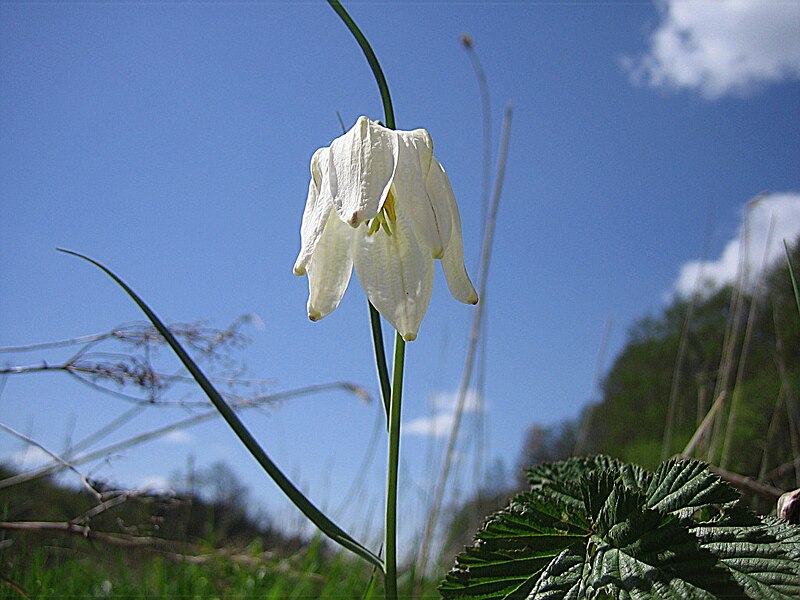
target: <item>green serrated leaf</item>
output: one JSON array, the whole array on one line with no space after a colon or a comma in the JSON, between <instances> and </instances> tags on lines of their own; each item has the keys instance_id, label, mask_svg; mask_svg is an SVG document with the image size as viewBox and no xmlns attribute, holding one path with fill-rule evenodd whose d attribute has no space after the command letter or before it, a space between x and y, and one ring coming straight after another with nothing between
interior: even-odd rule
<instances>
[{"instance_id":1,"label":"green serrated leaf","mask_svg":"<svg viewBox=\"0 0 800 600\"><path fill-rule=\"evenodd\" d=\"M730 572L733 578L744 588L748 597L771 600L787 600L800 597L800 563L787 552L788 544L784 541L780 541L770 534L767 527L714 526L696 528L693 532L699 539L702 547L712 552Z\"/></svg>"},{"instance_id":2,"label":"green serrated leaf","mask_svg":"<svg viewBox=\"0 0 800 600\"><path fill-rule=\"evenodd\" d=\"M644 507L644 496L635 490L627 489L618 481L608 488L609 476L593 474L586 482L597 496L591 500L598 508L586 507L597 512L595 530L581 551L565 551L543 571L531 598L590 598L606 596L617 598L661 598L679 600L686 598L712 599L720 595L735 594L740 591L726 572L718 567L714 555L698 547L697 540L675 519Z\"/></svg>"},{"instance_id":3,"label":"green serrated leaf","mask_svg":"<svg viewBox=\"0 0 800 600\"><path fill-rule=\"evenodd\" d=\"M760 519L741 504L738 493L699 461L670 460L662 464L656 473L648 490L648 507L671 513L687 525L702 547L713 553L750 598L783 599L800 597L800 564L791 558L800 558L800 533L790 525L777 519L767 521Z\"/></svg>"},{"instance_id":4,"label":"green serrated leaf","mask_svg":"<svg viewBox=\"0 0 800 600\"><path fill-rule=\"evenodd\" d=\"M577 457L556 463L546 463L526 470L526 475L533 492L541 492L546 489L548 499L555 495L559 501L575 510L583 506L585 490L582 486L582 479L594 474L608 476L612 482L619 481L626 487L638 490L646 488L652 475L637 465L630 465L604 455L598 455L587 457Z\"/></svg>"},{"instance_id":5,"label":"green serrated leaf","mask_svg":"<svg viewBox=\"0 0 800 600\"><path fill-rule=\"evenodd\" d=\"M495 598L625 598L712 599L718 596L741 594L741 589L708 549L701 548L689 529L672 515L647 508L643 489L653 476L603 456L532 468L528 473L533 489L516 497L508 508L495 514L477 535L478 544L458 557L456 566L439 589L444 597Z\"/></svg>"},{"instance_id":6,"label":"green serrated leaf","mask_svg":"<svg viewBox=\"0 0 800 600\"><path fill-rule=\"evenodd\" d=\"M556 559L552 561L542 573L531 596L539 600L575 600L586 597L583 585L587 575L586 571L588 567L585 555L586 544L580 544L564 550Z\"/></svg>"},{"instance_id":7,"label":"green serrated leaf","mask_svg":"<svg viewBox=\"0 0 800 600\"><path fill-rule=\"evenodd\" d=\"M578 479L594 472L620 471L626 465L620 461L605 455L596 455L587 457L574 457L566 460L553 463L546 463L526 469L526 476L532 488L549 485L555 482L565 482Z\"/></svg>"},{"instance_id":8,"label":"green serrated leaf","mask_svg":"<svg viewBox=\"0 0 800 600\"><path fill-rule=\"evenodd\" d=\"M647 497L647 507L674 515L683 521L690 520L698 524L720 520L726 512L734 509L739 502L739 495L735 490L710 471L704 463L694 460L683 460L673 459L662 463L654 475L645 493Z\"/></svg>"},{"instance_id":9,"label":"green serrated leaf","mask_svg":"<svg viewBox=\"0 0 800 600\"><path fill-rule=\"evenodd\" d=\"M774 516L765 516L760 519L768 535L769 535L782 545L783 549L789 557L796 559L800 559L800 525L791 524L784 520Z\"/></svg>"},{"instance_id":10,"label":"green serrated leaf","mask_svg":"<svg viewBox=\"0 0 800 600\"><path fill-rule=\"evenodd\" d=\"M440 588L443 597L494 598L526 598L536 583L542 570L566 548L578 542L583 543L590 533L588 521L574 511L572 507L559 503L557 495L553 494L545 501L539 492L524 492L514 497L508 507L491 516L476 536L476 544L457 557L456 565L447 575Z\"/></svg>"},{"instance_id":11,"label":"green serrated leaf","mask_svg":"<svg viewBox=\"0 0 800 600\"><path fill-rule=\"evenodd\" d=\"M588 598L601 591L623 598L713 598L717 595L736 593L738 589L725 571L717 567L715 557L709 552L700 548L695 537L687 529L671 516L646 508L644 495L617 484L610 492L598 515L595 534L590 538L586 561L592 568L584 583Z\"/></svg>"},{"instance_id":12,"label":"green serrated leaf","mask_svg":"<svg viewBox=\"0 0 800 600\"><path fill-rule=\"evenodd\" d=\"M527 472L532 490L515 497L508 508L492 516L476 537L477 544L458 557L456 566L440 588L444 597L499 599L512 598L547 599L665 599L762 598L773 600L800 598L800 528L773 517L757 517L741 503L738 493L699 461L671 460L663 463L655 473L605 457L593 457L534 467Z\"/></svg>"}]
</instances>

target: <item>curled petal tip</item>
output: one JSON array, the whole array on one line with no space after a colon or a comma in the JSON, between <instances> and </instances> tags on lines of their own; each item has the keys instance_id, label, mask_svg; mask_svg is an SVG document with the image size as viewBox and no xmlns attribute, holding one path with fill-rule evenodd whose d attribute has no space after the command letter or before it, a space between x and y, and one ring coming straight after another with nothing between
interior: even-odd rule
<instances>
[{"instance_id":1,"label":"curled petal tip","mask_svg":"<svg viewBox=\"0 0 800 600\"><path fill-rule=\"evenodd\" d=\"M320 314L320 313L313 309L309 308L308 312L308 316L311 321L314 322L318 321L324 316Z\"/></svg>"},{"instance_id":2,"label":"curled petal tip","mask_svg":"<svg viewBox=\"0 0 800 600\"><path fill-rule=\"evenodd\" d=\"M442 259L444 255L444 248L440 246L432 249L431 254L432 258L435 259Z\"/></svg>"},{"instance_id":3,"label":"curled petal tip","mask_svg":"<svg viewBox=\"0 0 800 600\"><path fill-rule=\"evenodd\" d=\"M309 261L302 251L296 260L293 266L293 273L299 276L306 275L307 271L306 268Z\"/></svg>"},{"instance_id":4,"label":"curled petal tip","mask_svg":"<svg viewBox=\"0 0 800 600\"><path fill-rule=\"evenodd\" d=\"M478 297L477 293L473 292L472 296L468 299L468 303L472 305L476 305L479 301L479 297Z\"/></svg>"},{"instance_id":5,"label":"curled petal tip","mask_svg":"<svg viewBox=\"0 0 800 600\"><path fill-rule=\"evenodd\" d=\"M401 334L401 336L405 342L409 342L414 341L417 337L417 333L415 332L406 332L408 333Z\"/></svg>"}]
</instances>

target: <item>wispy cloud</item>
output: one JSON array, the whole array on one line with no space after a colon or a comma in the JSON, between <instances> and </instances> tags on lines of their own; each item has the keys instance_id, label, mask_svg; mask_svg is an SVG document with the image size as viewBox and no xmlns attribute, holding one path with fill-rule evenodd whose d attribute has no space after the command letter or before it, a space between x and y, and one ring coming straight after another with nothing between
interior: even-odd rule
<instances>
[{"instance_id":1,"label":"wispy cloud","mask_svg":"<svg viewBox=\"0 0 800 600\"><path fill-rule=\"evenodd\" d=\"M446 413L437 413L430 417L420 417L402 425L402 434L417 435L433 437L444 437L448 435L452 427L455 417L455 413L450 412Z\"/></svg>"},{"instance_id":2,"label":"wispy cloud","mask_svg":"<svg viewBox=\"0 0 800 600\"><path fill-rule=\"evenodd\" d=\"M459 396L458 392L441 392L434 395L431 402L434 412L431 416L417 418L402 424L402 434L436 437L445 437L450 434L455 417ZM473 389L469 389L466 394L464 404L464 413L472 413L484 410L484 403L479 393Z\"/></svg>"},{"instance_id":3,"label":"wispy cloud","mask_svg":"<svg viewBox=\"0 0 800 600\"><path fill-rule=\"evenodd\" d=\"M713 1L659 0L660 22L650 38L648 51L643 56L623 58L623 65L629 72L634 83L666 88L698 90L706 99L715 99L725 95L747 93L764 84L800 78L800 4L794 0L725 0Z\"/></svg>"},{"instance_id":4,"label":"wispy cloud","mask_svg":"<svg viewBox=\"0 0 800 600\"><path fill-rule=\"evenodd\" d=\"M184 430L177 429L168 432L164 435L162 439L167 442L175 444L187 444L193 441L193 436Z\"/></svg>"},{"instance_id":5,"label":"wispy cloud","mask_svg":"<svg viewBox=\"0 0 800 600\"><path fill-rule=\"evenodd\" d=\"M456 391L452 392L440 392L434 395L432 399L432 405L435 411L454 412L457 408L459 397L459 393ZM475 412L481 410L483 403L481 396L475 389L468 389L465 395L464 408L465 412Z\"/></svg>"},{"instance_id":6,"label":"wispy cloud","mask_svg":"<svg viewBox=\"0 0 800 600\"><path fill-rule=\"evenodd\" d=\"M172 490L172 487L167 479L163 477L154 475L144 477L139 480L137 487L139 490L151 492L168 492Z\"/></svg>"},{"instance_id":7,"label":"wispy cloud","mask_svg":"<svg viewBox=\"0 0 800 600\"><path fill-rule=\"evenodd\" d=\"M684 264L674 285L674 293L686 297L696 293L710 293L724 285L736 282L742 265L749 277L744 283L746 287L756 280L763 266L768 267L784 256L783 239L793 242L800 236L800 193L789 192L763 196L753 201L743 211L743 221L736 236L727 243L722 253L717 259L704 261L691 261Z\"/></svg>"},{"instance_id":8,"label":"wispy cloud","mask_svg":"<svg viewBox=\"0 0 800 600\"><path fill-rule=\"evenodd\" d=\"M8 463L17 469L22 470L32 469L53 462L53 457L39 447L31 446L9 454L2 461Z\"/></svg>"}]
</instances>

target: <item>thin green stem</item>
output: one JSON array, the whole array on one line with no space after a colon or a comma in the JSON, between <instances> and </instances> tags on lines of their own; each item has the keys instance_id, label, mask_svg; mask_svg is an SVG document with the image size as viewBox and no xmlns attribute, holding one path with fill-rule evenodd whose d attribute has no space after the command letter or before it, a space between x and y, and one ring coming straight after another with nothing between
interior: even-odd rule
<instances>
[{"instance_id":1,"label":"thin green stem","mask_svg":"<svg viewBox=\"0 0 800 600\"><path fill-rule=\"evenodd\" d=\"M358 43L367 60L375 78L381 95L385 116L385 126L390 129L395 129L395 122L391 99L387 83L384 75L376 56L367 39L338 0L328 0L329 4L345 24Z\"/></svg>"},{"instance_id":2,"label":"thin green stem","mask_svg":"<svg viewBox=\"0 0 800 600\"><path fill-rule=\"evenodd\" d=\"M397 487L399 459L401 402L404 363L405 343L398 332L396 335L392 382L389 387L380 316L370 302L370 319L377 366L384 406L387 412L389 443L387 476L384 562L385 584L385 599L397 599L397 555L396 548L397 526ZM396 129L396 124L388 84L375 54L367 39L338 0L328 0L329 4L345 24L358 43L368 62L378 85L383 105L385 126L390 129Z\"/></svg>"},{"instance_id":3,"label":"thin green stem","mask_svg":"<svg viewBox=\"0 0 800 600\"><path fill-rule=\"evenodd\" d=\"M322 532L333 540L376 566L383 568L382 560L340 528L325 515L290 481L270 458L207 377L180 344L169 329L141 298L121 279L101 263L79 253L62 249L58 251L78 257L94 265L105 273L120 286L145 314L166 341L224 419L252 455L283 492L307 518L311 520Z\"/></svg>"},{"instance_id":4,"label":"thin green stem","mask_svg":"<svg viewBox=\"0 0 800 600\"><path fill-rule=\"evenodd\" d=\"M385 557L385 596L387 600L397 598L397 551L396 547L397 529L397 495L400 440L401 406L405 345L403 338L397 332L395 340L395 348L393 366L392 392L390 405L388 458L386 500L385 541L384 545Z\"/></svg>"},{"instance_id":5,"label":"thin green stem","mask_svg":"<svg viewBox=\"0 0 800 600\"><path fill-rule=\"evenodd\" d=\"M794 295L799 313L800 313L800 287L798 286L798 282L795 275L795 271L788 242L784 238L784 247L785 251Z\"/></svg>"},{"instance_id":6,"label":"thin green stem","mask_svg":"<svg viewBox=\"0 0 800 600\"><path fill-rule=\"evenodd\" d=\"M389 379L380 315L371 302L368 301L370 321L375 355L382 400L384 405L388 427L390 407L391 385Z\"/></svg>"},{"instance_id":7,"label":"thin green stem","mask_svg":"<svg viewBox=\"0 0 800 600\"><path fill-rule=\"evenodd\" d=\"M396 128L392 103L388 85L378 60L369 42L356 24L338 0L327 0L330 6L342 20L361 48L377 82L383 105L385 126L390 129ZM373 305L369 302L369 312L372 336L381 393L387 417L387 425L388 427L390 397L391 392L380 315Z\"/></svg>"}]
</instances>

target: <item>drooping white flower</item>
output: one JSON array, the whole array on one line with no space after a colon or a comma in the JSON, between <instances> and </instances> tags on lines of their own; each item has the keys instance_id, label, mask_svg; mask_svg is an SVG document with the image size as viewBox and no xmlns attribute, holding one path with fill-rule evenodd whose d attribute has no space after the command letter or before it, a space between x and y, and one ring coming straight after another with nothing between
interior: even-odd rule
<instances>
[{"instance_id":1,"label":"drooping white flower","mask_svg":"<svg viewBox=\"0 0 800 600\"><path fill-rule=\"evenodd\" d=\"M440 259L451 294L461 302L475 304L479 298L465 270L460 216L447 174L433 154L432 142L427 130L393 131L362 116L348 132L314 153L311 162L311 179L301 227L301 249L294 266L294 274L309 276L308 316L318 321L337 307L348 285L353 268L371 303L390 322L407 342L415 339L430 300L433 281L434 259Z\"/></svg>"}]
</instances>

